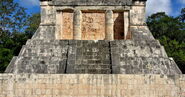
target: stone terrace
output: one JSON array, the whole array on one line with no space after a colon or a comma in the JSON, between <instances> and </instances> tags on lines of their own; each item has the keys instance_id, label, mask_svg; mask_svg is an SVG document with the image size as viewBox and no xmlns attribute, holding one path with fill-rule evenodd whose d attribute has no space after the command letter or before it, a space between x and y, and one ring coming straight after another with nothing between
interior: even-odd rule
<instances>
[{"instance_id":1,"label":"stone terrace","mask_svg":"<svg viewBox=\"0 0 185 97\"><path fill-rule=\"evenodd\" d=\"M18 75L10 74L0 74L0 97L185 97L185 76L183 75L175 75L171 76L161 75L115 75L117 74L109 75L101 75L97 74L95 75L83 74L69 74L65 75L59 74L52 75L54 74L16 74Z\"/></svg>"}]
</instances>

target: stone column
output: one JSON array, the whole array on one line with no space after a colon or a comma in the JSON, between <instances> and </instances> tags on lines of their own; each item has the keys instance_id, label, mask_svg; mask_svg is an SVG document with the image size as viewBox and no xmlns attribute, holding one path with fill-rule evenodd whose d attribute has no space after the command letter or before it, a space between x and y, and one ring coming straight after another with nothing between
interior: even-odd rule
<instances>
[{"instance_id":1,"label":"stone column","mask_svg":"<svg viewBox=\"0 0 185 97\"><path fill-rule=\"evenodd\" d=\"M74 11L73 22L73 39L76 40L81 40L81 32L82 34L81 28L82 16L82 12L80 10L76 10Z\"/></svg>"},{"instance_id":2,"label":"stone column","mask_svg":"<svg viewBox=\"0 0 185 97\"><path fill-rule=\"evenodd\" d=\"M131 33L129 33L129 13L130 12L127 11L123 12L124 20L124 39L130 39L131 37Z\"/></svg>"},{"instance_id":3,"label":"stone column","mask_svg":"<svg viewBox=\"0 0 185 97\"><path fill-rule=\"evenodd\" d=\"M105 40L114 40L114 27L113 14L112 10L107 10L105 14Z\"/></svg>"},{"instance_id":4,"label":"stone column","mask_svg":"<svg viewBox=\"0 0 185 97\"><path fill-rule=\"evenodd\" d=\"M63 29L62 27L63 19L62 11L57 11L56 14L57 14L56 17L56 24L55 35L56 39L62 39Z\"/></svg>"}]
</instances>

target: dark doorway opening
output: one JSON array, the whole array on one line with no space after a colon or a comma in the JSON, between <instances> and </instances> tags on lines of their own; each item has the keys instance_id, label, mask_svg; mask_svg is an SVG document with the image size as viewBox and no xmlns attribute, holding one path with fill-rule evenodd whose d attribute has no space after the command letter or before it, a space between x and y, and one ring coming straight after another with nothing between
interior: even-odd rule
<instances>
[{"instance_id":1,"label":"dark doorway opening","mask_svg":"<svg viewBox=\"0 0 185 97\"><path fill-rule=\"evenodd\" d=\"M115 40L119 40L124 39L124 17L122 12L118 12L120 13L114 13L114 38Z\"/></svg>"}]
</instances>

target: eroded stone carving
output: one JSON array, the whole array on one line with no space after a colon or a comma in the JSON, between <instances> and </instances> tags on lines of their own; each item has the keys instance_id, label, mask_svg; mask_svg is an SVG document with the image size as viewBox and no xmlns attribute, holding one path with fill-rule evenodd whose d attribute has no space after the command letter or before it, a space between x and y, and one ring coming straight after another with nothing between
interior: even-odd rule
<instances>
[{"instance_id":1,"label":"eroded stone carving","mask_svg":"<svg viewBox=\"0 0 185 97\"><path fill-rule=\"evenodd\" d=\"M82 32L82 40L104 40L105 38L105 13L99 12L84 12L83 14L82 29L81 28Z\"/></svg>"}]
</instances>

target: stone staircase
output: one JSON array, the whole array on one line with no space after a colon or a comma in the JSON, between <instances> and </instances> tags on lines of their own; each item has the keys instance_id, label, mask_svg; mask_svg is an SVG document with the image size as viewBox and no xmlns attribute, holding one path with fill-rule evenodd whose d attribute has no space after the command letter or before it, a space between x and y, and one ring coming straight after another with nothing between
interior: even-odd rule
<instances>
[{"instance_id":1,"label":"stone staircase","mask_svg":"<svg viewBox=\"0 0 185 97\"><path fill-rule=\"evenodd\" d=\"M148 41L122 40L109 41L103 40L98 41L84 40L52 40L36 39L32 39L27 41L26 45L24 45L19 55L19 56L13 58L9 66L6 71L8 73L39 73L48 74L46 73L53 74L78 74L76 73L83 74L179 74L181 73L173 59L168 58L164 49L157 40L152 40Z\"/></svg>"},{"instance_id":2,"label":"stone staircase","mask_svg":"<svg viewBox=\"0 0 185 97\"><path fill-rule=\"evenodd\" d=\"M108 41L97 41L99 42L91 41L69 41L69 53L68 60L67 73L82 73L99 74L110 74L111 72L111 68L110 51L110 45Z\"/></svg>"}]
</instances>

